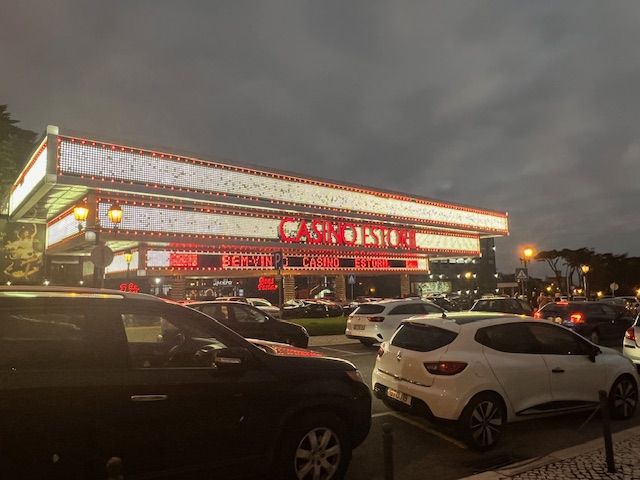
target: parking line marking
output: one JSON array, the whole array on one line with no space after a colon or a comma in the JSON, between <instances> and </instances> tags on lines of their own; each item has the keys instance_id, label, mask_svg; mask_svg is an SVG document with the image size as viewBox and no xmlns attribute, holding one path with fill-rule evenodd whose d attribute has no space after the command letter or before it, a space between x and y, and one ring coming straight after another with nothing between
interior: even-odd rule
<instances>
[{"instance_id":1,"label":"parking line marking","mask_svg":"<svg viewBox=\"0 0 640 480\"><path fill-rule=\"evenodd\" d=\"M409 424L425 431L459 447L459 448L467 450L468 446L464 443L439 431L415 421L402 416L395 412L380 412L382 413L373 414L371 418L386 416L392 416Z\"/></svg>"}]
</instances>

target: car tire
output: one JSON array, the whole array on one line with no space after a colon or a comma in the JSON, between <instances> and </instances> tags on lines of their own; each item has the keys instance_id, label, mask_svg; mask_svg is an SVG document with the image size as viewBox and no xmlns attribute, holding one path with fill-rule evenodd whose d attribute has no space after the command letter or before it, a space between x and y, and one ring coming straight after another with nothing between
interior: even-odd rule
<instances>
[{"instance_id":1,"label":"car tire","mask_svg":"<svg viewBox=\"0 0 640 480\"><path fill-rule=\"evenodd\" d=\"M477 451L485 451L491 449L498 441L501 435L503 426L506 420L506 412L502 400L498 395L490 393L481 393L472 398L463 411L458 421L458 430L461 437L470 448Z\"/></svg>"},{"instance_id":2,"label":"car tire","mask_svg":"<svg viewBox=\"0 0 640 480\"><path fill-rule=\"evenodd\" d=\"M342 420L331 412L314 411L297 418L287 426L278 453L276 471L277 479L282 480L318 479L331 480L341 480L345 474L352 455L351 441L346 426Z\"/></svg>"},{"instance_id":3,"label":"car tire","mask_svg":"<svg viewBox=\"0 0 640 480\"><path fill-rule=\"evenodd\" d=\"M634 416L637 407L638 399L638 387L634 379L631 376L625 375L618 378L614 383L609 393L608 402L609 413L611 418L618 420L625 420Z\"/></svg>"},{"instance_id":4,"label":"car tire","mask_svg":"<svg viewBox=\"0 0 640 480\"><path fill-rule=\"evenodd\" d=\"M378 342L374 339L370 338L360 338L359 341L360 341L362 345L367 346L373 346L373 345Z\"/></svg>"},{"instance_id":5,"label":"car tire","mask_svg":"<svg viewBox=\"0 0 640 480\"><path fill-rule=\"evenodd\" d=\"M601 344L600 343L600 335L598 331L597 330L593 330L589 335L589 340L593 343L597 345Z\"/></svg>"}]
</instances>

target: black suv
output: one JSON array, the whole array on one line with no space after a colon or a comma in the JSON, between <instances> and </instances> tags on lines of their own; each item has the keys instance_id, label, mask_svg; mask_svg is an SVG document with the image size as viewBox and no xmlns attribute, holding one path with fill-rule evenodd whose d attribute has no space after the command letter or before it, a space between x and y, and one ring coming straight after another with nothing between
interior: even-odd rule
<instances>
[{"instance_id":1,"label":"black suv","mask_svg":"<svg viewBox=\"0 0 640 480\"><path fill-rule=\"evenodd\" d=\"M548 303L535 313L536 318L546 319L563 325L575 331L588 339L593 343L597 344L608 341L619 343L622 339L627 329L633 324L634 316L626 311L601 302L583 301L563 301Z\"/></svg>"},{"instance_id":2,"label":"black suv","mask_svg":"<svg viewBox=\"0 0 640 480\"><path fill-rule=\"evenodd\" d=\"M112 456L121 458L124 478L201 478L214 472L217 479L269 475L277 479L297 479L308 468L323 472L323 478L342 479L353 451L368 435L371 419L371 394L356 368L347 361L323 357L308 350L270 348L264 341L260 348L200 312L152 296L105 290L40 287L0 287L0 470L15 478L106 478L105 465ZM289 351L290 355L276 355L279 350Z\"/></svg>"},{"instance_id":3,"label":"black suv","mask_svg":"<svg viewBox=\"0 0 640 480\"><path fill-rule=\"evenodd\" d=\"M185 305L212 317L244 337L286 343L303 348L308 348L309 336L305 328L299 325L272 317L258 308L246 303L235 301L223 301L215 300L213 301L192 302Z\"/></svg>"}]
</instances>

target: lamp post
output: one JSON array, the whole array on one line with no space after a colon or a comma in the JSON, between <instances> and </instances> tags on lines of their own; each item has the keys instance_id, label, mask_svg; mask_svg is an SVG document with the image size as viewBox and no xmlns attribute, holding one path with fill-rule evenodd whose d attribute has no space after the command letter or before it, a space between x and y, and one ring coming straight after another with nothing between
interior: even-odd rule
<instances>
[{"instance_id":1,"label":"lamp post","mask_svg":"<svg viewBox=\"0 0 640 480\"><path fill-rule=\"evenodd\" d=\"M525 269L526 269L528 264L534 255L534 251L532 247L525 247L523 250L521 260ZM528 301L528 289L527 280L524 280L522 283L523 294ZM528 278L528 271L527 276Z\"/></svg>"},{"instance_id":2,"label":"lamp post","mask_svg":"<svg viewBox=\"0 0 640 480\"><path fill-rule=\"evenodd\" d=\"M583 279L585 296L587 299L589 298L587 286L587 274L590 270L590 266L585 264L581 266L581 269L583 273Z\"/></svg>"},{"instance_id":3,"label":"lamp post","mask_svg":"<svg viewBox=\"0 0 640 480\"><path fill-rule=\"evenodd\" d=\"M93 232L95 236L91 240L95 239L95 246L92 251L90 258L94 265L94 287L97 286L99 280L100 288L104 288L104 269L113 261L113 251L108 247L100 242L98 237L99 229L99 220L95 219L95 226L92 222L87 228L87 232ZM78 221L78 231L82 232L85 227L83 224L87 219L89 214L89 208L86 202L82 204L75 206L73 210L75 219ZM114 203L110 207L107 213L110 220L114 225L116 230L123 217L123 212L118 203ZM90 239L86 234L84 239Z\"/></svg>"}]
</instances>

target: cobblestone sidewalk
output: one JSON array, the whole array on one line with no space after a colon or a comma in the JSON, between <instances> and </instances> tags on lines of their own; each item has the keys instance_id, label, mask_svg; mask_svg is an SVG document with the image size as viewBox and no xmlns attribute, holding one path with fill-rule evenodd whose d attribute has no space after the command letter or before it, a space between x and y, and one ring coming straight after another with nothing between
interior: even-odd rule
<instances>
[{"instance_id":1,"label":"cobblestone sidewalk","mask_svg":"<svg viewBox=\"0 0 640 480\"><path fill-rule=\"evenodd\" d=\"M603 437L578 446L559 451L545 457L518 463L500 470L481 473L461 480L584 480L640 480L640 427L635 427L613 435L613 445L615 473L608 472Z\"/></svg>"}]
</instances>

